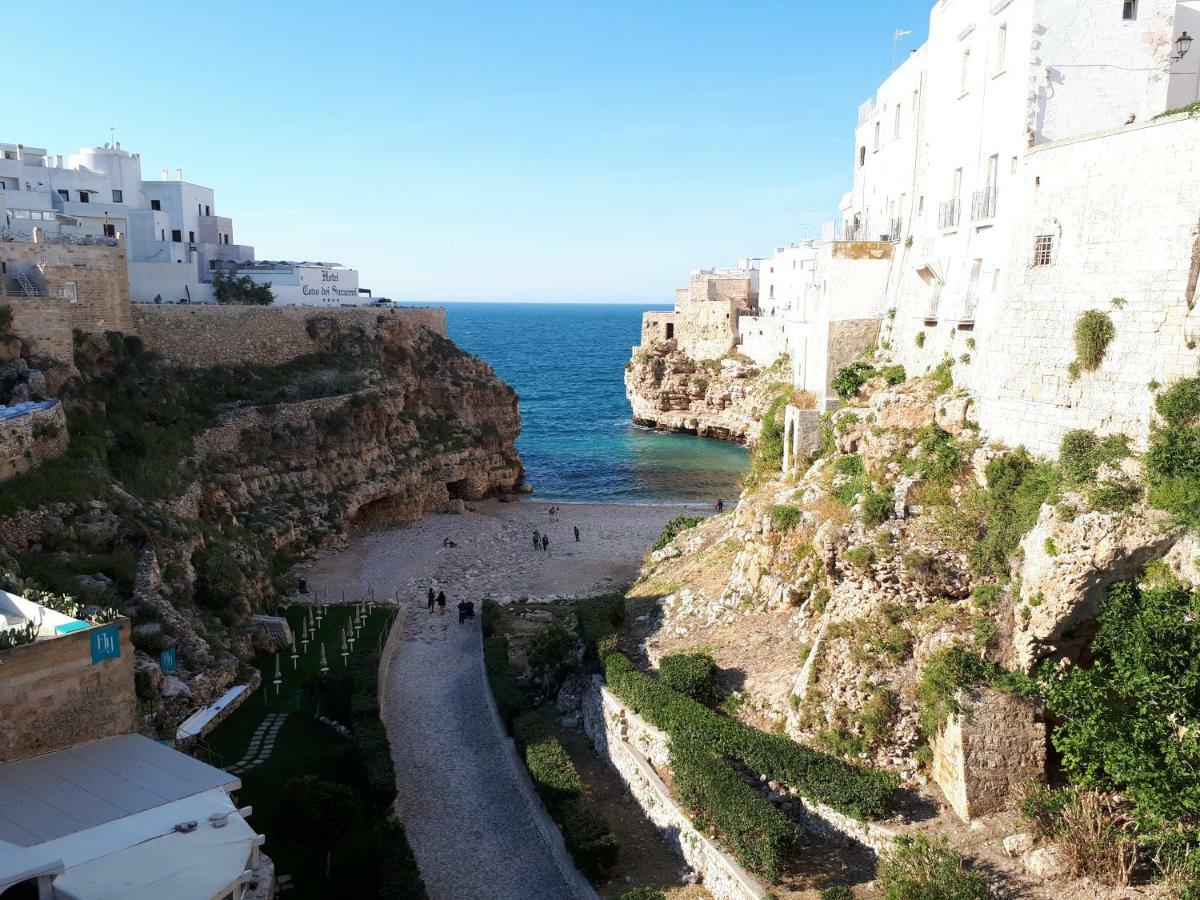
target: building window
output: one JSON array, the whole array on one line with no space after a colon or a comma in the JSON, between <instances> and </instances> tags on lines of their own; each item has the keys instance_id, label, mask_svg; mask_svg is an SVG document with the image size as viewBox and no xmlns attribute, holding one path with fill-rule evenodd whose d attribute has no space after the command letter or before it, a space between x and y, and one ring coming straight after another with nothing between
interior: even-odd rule
<instances>
[{"instance_id":1,"label":"building window","mask_svg":"<svg viewBox=\"0 0 1200 900\"><path fill-rule=\"evenodd\" d=\"M894 124L893 137L899 137L901 129L902 106L898 103L895 108L894 113Z\"/></svg>"},{"instance_id":2,"label":"building window","mask_svg":"<svg viewBox=\"0 0 1200 900\"><path fill-rule=\"evenodd\" d=\"M1007 24L1002 24L998 29L996 39L995 68L996 75L1005 71L1005 64L1007 40Z\"/></svg>"},{"instance_id":3,"label":"building window","mask_svg":"<svg viewBox=\"0 0 1200 900\"><path fill-rule=\"evenodd\" d=\"M115 224L103 224L103 230L104 236L112 238L116 238L116 231Z\"/></svg>"},{"instance_id":4,"label":"building window","mask_svg":"<svg viewBox=\"0 0 1200 900\"><path fill-rule=\"evenodd\" d=\"M1123 0L1123 19L1129 21L1135 20L1137 16L1137 0Z\"/></svg>"},{"instance_id":5,"label":"building window","mask_svg":"<svg viewBox=\"0 0 1200 900\"><path fill-rule=\"evenodd\" d=\"M161 201L153 198L150 202L150 208L154 211L161 211Z\"/></svg>"},{"instance_id":6,"label":"building window","mask_svg":"<svg viewBox=\"0 0 1200 900\"><path fill-rule=\"evenodd\" d=\"M874 150L877 151L880 149L881 141L881 122L876 121L874 127Z\"/></svg>"},{"instance_id":7,"label":"building window","mask_svg":"<svg viewBox=\"0 0 1200 900\"><path fill-rule=\"evenodd\" d=\"M182 234L181 230L173 229L171 233L172 233L172 242L177 243L182 243Z\"/></svg>"},{"instance_id":8,"label":"building window","mask_svg":"<svg viewBox=\"0 0 1200 900\"><path fill-rule=\"evenodd\" d=\"M924 196L920 194L918 201L918 215L923 214L924 208Z\"/></svg>"},{"instance_id":9,"label":"building window","mask_svg":"<svg viewBox=\"0 0 1200 900\"><path fill-rule=\"evenodd\" d=\"M865 164L866 148L865 145L859 148L859 155L858 164L860 168Z\"/></svg>"},{"instance_id":10,"label":"building window","mask_svg":"<svg viewBox=\"0 0 1200 900\"><path fill-rule=\"evenodd\" d=\"M188 231L188 243L195 243L195 233L192 231Z\"/></svg>"},{"instance_id":11,"label":"building window","mask_svg":"<svg viewBox=\"0 0 1200 900\"><path fill-rule=\"evenodd\" d=\"M666 339L670 340L674 338L674 323L666 323Z\"/></svg>"},{"instance_id":12,"label":"building window","mask_svg":"<svg viewBox=\"0 0 1200 900\"><path fill-rule=\"evenodd\" d=\"M78 199L80 203L90 203L90 194L86 191L78 191Z\"/></svg>"},{"instance_id":13,"label":"building window","mask_svg":"<svg viewBox=\"0 0 1200 900\"><path fill-rule=\"evenodd\" d=\"M64 201L69 201L69 191L65 189L58 189L57 192L60 198Z\"/></svg>"},{"instance_id":14,"label":"building window","mask_svg":"<svg viewBox=\"0 0 1200 900\"><path fill-rule=\"evenodd\" d=\"M160 240L164 242L165 242L166 238L165 237L165 229L160 229Z\"/></svg>"},{"instance_id":15,"label":"building window","mask_svg":"<svg viewBox=\"0 0 1200 900\"><path fill-rule=\"evenodd\" d=\"M113 203L123 203L123 191L114 189L112 192L112 199Z\"/></svg>"},{"instance_id":16,"label":"building window","mask_svg":"<svg viewBox=\"0 0 1200 900\"><path fill-rule=\"evenodd\" d=\"M204 208L204 214L205 216L209 216L211 215L210 208L207 204Z\"/></svg>"},{"instance_id":17,"label":"building window","mask_svg":"<svg viewBox=\"0 0 1200 900\"><path fill-rule=\"evenodd\" d=\"M971 54L970 49L964 49L962 56L960 82L960 93L965 95L969 89L970 62Z\"/></svg>"},{"instance_id":18,"label":"building window","mask_svg":"<svg viewBox=\"0 0 1200 900\"><path fill-rule=\"evenodd\" d=\"M1053 235L1039 235L1036 237L1034 250L1033 263L1033 267L1047 266L1051 264L1053 252Z\"/></svg>"}]
</instances>

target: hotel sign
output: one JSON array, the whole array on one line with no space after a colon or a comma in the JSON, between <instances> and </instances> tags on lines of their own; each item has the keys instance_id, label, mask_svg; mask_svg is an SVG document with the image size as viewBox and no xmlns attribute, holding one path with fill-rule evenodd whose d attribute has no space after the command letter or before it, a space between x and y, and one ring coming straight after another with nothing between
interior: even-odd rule
<instances>
[{"instance_id":1,"label":"hotel sign","mask_svg":"<svg viewBox=\"0 0 1200 900\"><path fill-rule=\"evenodd\" d=\"M356 301L358 297L358 272L354 270L317 267L299 268L299 277L301 292L305 299L332 303Z\"/></svg>"},{"instance_id":2,"label":"hotel sign","mask_svg":"<svg viewBox=\"0 0 1200 900\"><path fill-rule=\"evenodd\" d=\"M102 628L98 628L90 631L90 639L92 664L96 665L105 660L120 657L120 637L119 626L113 625Z\"/></svg>"}]
</instances>

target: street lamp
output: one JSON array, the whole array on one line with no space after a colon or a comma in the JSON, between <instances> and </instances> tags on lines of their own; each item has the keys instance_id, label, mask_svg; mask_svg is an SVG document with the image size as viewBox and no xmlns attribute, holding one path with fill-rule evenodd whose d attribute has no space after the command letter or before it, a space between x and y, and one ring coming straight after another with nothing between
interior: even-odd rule
<instances>
[{"instance_id":1,"label":"street lamp","mask_svg":"<svg viewBox=\"0 0 1200 900\"><path fill-rule=\"evenodd\" d=\"M1193 39L1185 30L1174 42L1177 49L1176 53L1172 58L1173 61L1180 61L1186 56L1190 49Z\"/></svg>"}]
</instances>

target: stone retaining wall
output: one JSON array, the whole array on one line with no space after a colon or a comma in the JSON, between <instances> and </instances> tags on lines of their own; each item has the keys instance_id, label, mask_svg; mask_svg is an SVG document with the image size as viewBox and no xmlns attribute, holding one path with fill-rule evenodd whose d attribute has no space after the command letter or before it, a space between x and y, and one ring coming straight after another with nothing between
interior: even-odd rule
<instances>
[{"instance_id":1,"label":"stone retaining wall","mask_svg":"<svg viewBox=\"0 0 1200 900\"><path fill-rule=\"evenodd\" d=\"M761 900L769 896L767 890L717 845L694 826L689 817L678 805L654 769L667 766L668 738L630 710L603 685L599 676L595 676L592 687L585 695L582 707L584 728L600 756L617 770L646 816L660 831L662 835L702 879L705 889L717 900Z\"/></svg>"},{"instance_id":2,"label":"stone retaining wall","mask_svg":"<svg viewBox=\"0 0 1200 900\"><path fill-rule=\"evenodd\" d=\"M445 308L384 308L362 307L318 308L276 306L172 305L137 304L133 308L133 324L148 349L184 365L199 367L245 363L279 365L318 349L310 319L334 323L343 331L361 327L370 336L394 327L426 328L446 336Z\"/></svg>"},{"instance_id":3,"label":"stone retaining wall","mask_svg":"<svg viewBox=\"0 0 1200 900\"><path fill-rule=\"evenodd\" d=\"M69 436L64 412L61 404L55 403L53 407L32 411L16 418L0 420L0 482L31 469L47 461L63 455L69 447Z\"/></svg>"}]
</instances>

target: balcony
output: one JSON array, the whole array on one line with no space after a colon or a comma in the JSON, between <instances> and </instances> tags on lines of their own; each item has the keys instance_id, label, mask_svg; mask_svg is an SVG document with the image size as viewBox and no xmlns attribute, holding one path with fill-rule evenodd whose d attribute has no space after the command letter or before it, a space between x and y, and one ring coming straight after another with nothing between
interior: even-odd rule
<instances>
[{"instance_id":1,"label":"balcony","mask_svg":"<svg viewBox=\"0 0 1200 900\"><path fill-rule=\"evenodd\" d=\"M979 222L993 219L996 213L997 199L997 188L992 185L981 190L975 191L972 198L971 221Z\"/></svg>"},{"instance_id":2,"label":"balcony","mask_svg":"<svg viewBox=\"0 0 1200 900\"><path fill-rule=\"evenodd\" d=\"M958 228L960 216L960 200L956 198L940 203L938 219L940 229L947 231Z\"/></svg>"},{"instance_id":3,"label":"balcony","mask_svg":"<svg viewBox=\"0 0 1200 900\"><path fill-rule=\"evenodd\" d=\"M979 303L980 298L976 288L973 284L968 290L963 299L961 311L957 321L958 328L961 330L973 330L975 323L976 313Z\"/></svg>"},{"instance_id":4,"label":"balcony","mask_svg":"<svg viewBox=\"0 0 1200 900\"><path fill-rule=\"evenodd\" d=\"M901 240L902 222L901 218L891 218L889 222L888 234L883 238L893 243L897 243Z\"/></svg>"}]
</instances>

